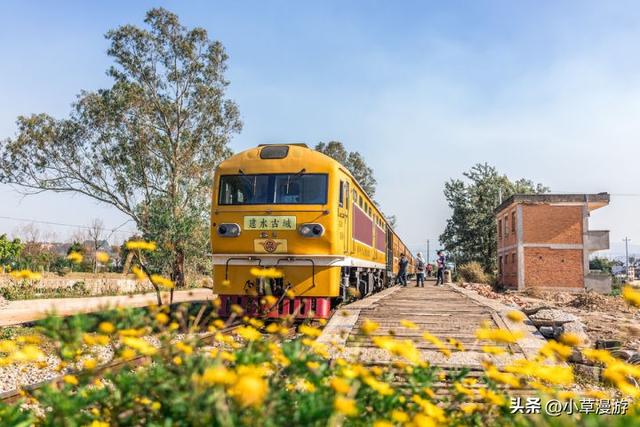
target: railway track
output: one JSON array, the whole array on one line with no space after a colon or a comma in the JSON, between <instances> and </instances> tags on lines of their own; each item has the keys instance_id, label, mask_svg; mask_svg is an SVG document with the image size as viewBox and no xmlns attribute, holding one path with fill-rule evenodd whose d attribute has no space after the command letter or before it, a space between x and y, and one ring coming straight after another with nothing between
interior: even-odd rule
<instances>
[{"instance_id":1,"label":"railway track","mask_svg":"<svg viewBox=\"0 0 640 427\"><path fill-rule=\"evenodd\" d=\"M365 365L385 367L394 373L394 364L404 360L399 356L394 356L379 347L372 341L377 337L393 336L397 340L408 340L417 348L422 358L448 377L463 369L467 370L467 377L479 379L484 373L482 362L489 358L498 366L507 364L518 358L530 358L533 353L531 346L539 348L545 342L542 337L526 336L527 344L491 344L507 351L504 355L490 357L481 350L484 344L476 338L475 331L483 325L504 329L510 328L503 316L505 310L513 310L507 307L501 307L475 299L451 286L435 287L432 282L427 282L425 288L407 287L391 288L369 298L344 306L339 315L331 319L319 340L325 343L337 343L339 348L331 357L355 360ZM438 346L422 337L424 332L428 332L442 340L452 352L450 356L443 355ZM447 394L448 384L447 379L434 383L434 392ZM365 321L375 322L379 327L374 331L365 333L362 327ZM463 352L448 343L447 338L452 338L463 347ZM518 390L522 395L535 394L532 389ZM475 387L483 387L479 380Z\"/></svg>"}]
</instances>

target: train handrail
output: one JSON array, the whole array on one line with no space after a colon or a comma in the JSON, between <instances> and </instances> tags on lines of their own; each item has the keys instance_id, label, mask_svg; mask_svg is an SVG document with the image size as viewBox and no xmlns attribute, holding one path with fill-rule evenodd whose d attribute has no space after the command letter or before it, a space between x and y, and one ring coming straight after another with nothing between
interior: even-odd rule
<instances>
[{"instance_id":1,"label":"train handrail","mask_svg":"<svg viewBox=\"0 0 640 427\"><path fill-rule=\"evenodd\" d=\"M228 280L228 273L229 263L231 260L254 261L258 261L258 266L261 266L262 259L261 259L257 257L253 257L249 256L250 257L231 257L226 260L225 265L225 280Z\"/></svg>"},{"instance_id":2,"label":"train handrail","mask_svg":"<svg viewBox=\"0 0 640 427\"><path fill-rule=\"evenodd\" d=\"M312 266L312 288L315 288L315 263L313 259L309 258L308 258L283 257L285 258L281 258L276 261L276 265L279 265L281 261L295 262L296 261L303 261L310 262Z\"/></svg>"}]
</instances>

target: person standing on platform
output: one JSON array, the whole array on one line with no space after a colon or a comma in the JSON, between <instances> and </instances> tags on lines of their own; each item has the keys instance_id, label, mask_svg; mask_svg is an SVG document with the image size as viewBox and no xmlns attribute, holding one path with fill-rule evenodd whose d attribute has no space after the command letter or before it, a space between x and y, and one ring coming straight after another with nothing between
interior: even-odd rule
<instances>
[{"instance_id":1,"label":"person standing on platform","mask_svg":"<svg viewBox=\"0 0 640 427\"><path fill-rule=\"evenodd\" d=\"M424 287L425 273L425 261L423 257L421 252L418 252L416 258L416 286L419 287Z\"/></svg>"},{"instance_id":2,"label":"person standing on platform","mask_svg":"<svg viewBox=\"0 0 640 427\"><path fill-rule=\"evenodd\" d=\"M399 268L398 273L398 277L400 285L406 287L407 285L407 270L409 261L408 260L404 253L402 253L400 258L398 262L398 266Z\"/></svg>"},{"instance_id":3,"label":"person standing on platform","mask_svg":"<svg viewBox=\"0 0 640 427\"><path fill-rule=\"evenodd\" d=\"M437 263L437 273L436 286L440 285L440 286L444 285L444 273L446 266L446 260L443 251L442 252L441 250L437 252L436 265Z\"/></svg>"}]
</instances>

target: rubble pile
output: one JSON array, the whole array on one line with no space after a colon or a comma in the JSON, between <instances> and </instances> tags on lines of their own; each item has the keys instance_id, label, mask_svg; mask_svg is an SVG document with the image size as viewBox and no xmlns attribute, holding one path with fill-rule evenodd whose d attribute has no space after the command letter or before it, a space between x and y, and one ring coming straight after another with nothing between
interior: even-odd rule
<instances>
[{"instance_id":1,"label":"rubble pile","mask_svg":"<svg viewBox=\"0 0 640 427\"><path fill-rule=\"evenodd\" d=\"M602 295L595 292L585 292L576 295L566 306L568 306L589 311L614 311L618 310L627 312L629 310L629 306L620 298Z\"/></svg>"},{"instance_id":2,"label":"rubble pile","mask_svg":"<svg viewBox=\"0 0 640 427\"><path fill-rule=\"evenodd\" d=\"M509 305L514 305L522 307L524 306L528 306L527 302L517 295L512 293L499 293L494 291L491 285L485 284L471 283L465 282L458 285L462 287L474 291L480 295L487 298L497 300L504 304Z\"/></svg>"},{"instance_id":3,"label":"rubble pile","mask_svg":"<svg viewBox=\"0 0 640 427\"><path fill-rule=\"evenodd\" d=\"M598 342L615 340L621 343L621 350L630 351L640 355L640 311L627 304L621 296L603 295L592 291L572 293L568 292L556 292L531 288L523 292L508 291L504 292L496 292L489 284L463 283L459 286L472 290L485 297L499 301L504 304L517 306L527 314L530 320L546 338L558 338L562 331L572 332L579 336L587 346L595 347Z\"/></svg>"}]
</instances>

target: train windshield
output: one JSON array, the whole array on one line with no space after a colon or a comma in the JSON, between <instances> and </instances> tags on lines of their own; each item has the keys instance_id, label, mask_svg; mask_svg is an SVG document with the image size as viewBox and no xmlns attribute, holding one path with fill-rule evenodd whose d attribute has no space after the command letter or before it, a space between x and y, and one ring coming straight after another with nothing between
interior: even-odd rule
<instances>
[{"instance_id":1,"label":"train windshield","mask_svg":"<svg viewBox=\"0 0 640 427\"><path fill-rule=\"evenodd\" d=\"M327 174L298 174L287 174L225 175L220 177L219 205L245 205L268 204L327 204Z\"/></svg>"}]
</instances>

